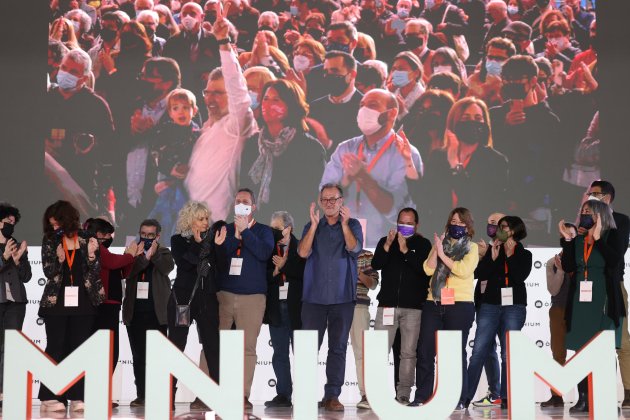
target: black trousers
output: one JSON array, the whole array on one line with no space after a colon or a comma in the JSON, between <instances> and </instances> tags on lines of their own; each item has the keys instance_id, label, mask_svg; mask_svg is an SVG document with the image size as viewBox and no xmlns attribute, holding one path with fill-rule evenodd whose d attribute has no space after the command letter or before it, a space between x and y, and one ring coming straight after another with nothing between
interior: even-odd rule
<instances>
[{"instance_id":1,"label":"black trousers","mask_svg":"<svg viewBox=\"0 0 630 420\"><path fill-rule=\"evenodd\" d=\"M209 376L217 383L219 383L219 324L218 301L215 293L208 294L198 290L191 307L191 314L197 326L199 336L208 366ZM179 349L183 352L186 346L189 331L189 327L175 326L175 321L174 317L175 309L175 302L172 296L172 294L168 304L169 340ZM177 379L173 377L173 398L176 389Z\"/></svg>"},{"instance_id":2,"label":"black trousers","mask_svg":"<svg viewBox=\"0 0 630 420\"><path fill-rule=\"evenodd\" d=\"M2 392L3 386L4 358L4 346L5 330L21 330L22 328L26 310L26 303L7 302L5 303L0 303L0 392Z\"/></svg>"},{"instance_id":3,"label":"black trousers","mask_svg":"<svg viewBox=\"0 0 630 420\"><path fill-rule=\"evenodd\" d=\"M160 325L154 311L149 311L145 312L134 312L133 318L131 324L126 326L133 359L133 367L137 394L137 398L145 399L146 383L146 332L149 330L157 330L166 336L167 334L167 325Z\"/></svg>"},{"instance_id":4,"label":"black trousers","mask_svg":"<svg viewBox=\"0 0 630 420\"><path fill-rule=\"evenodd\" d=\"M44 316L47 344L45 352L55 361L58 363L62 361L88 339L94 331L95 315L78 315L74 316L58 315L52 315L50 316ZM69 400L84 400L84 379L81 379L62 395L56 395L43 384L40 386L39 397L40 401L51 400L57 400L65 403Z\"/></svg>"},{"instance_id":5,"label":"black trousers","mask_svg":"<svg viewBox=\"0 0 630 420\"><path fill-rule=\"evenodd\" d=\"M105 303L98 306L97 310L98 310L95 323L95 331L104 329L105 330L111 330L113 333L113 348L112 375L113 375L117 366L119 358L119 339L120 315L121 305L117 304L105 304Z\"/></svg>"}]
</instances>

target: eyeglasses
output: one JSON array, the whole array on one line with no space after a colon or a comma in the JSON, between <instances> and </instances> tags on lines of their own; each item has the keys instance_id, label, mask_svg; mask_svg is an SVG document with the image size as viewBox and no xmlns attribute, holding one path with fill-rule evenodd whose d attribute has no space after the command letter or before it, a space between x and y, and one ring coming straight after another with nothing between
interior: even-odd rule
<instances>
[{"instance_id":1,"label":"eyeglasses","mask_svg":"<svg viewBox=\"0 0 630 420\"><path fill-rule=\"evenodd\" d=\"M600 199L609 194L601 192L592 192L585 194L588 196L592 196L597 198Z\"/></svg>"},{"instance_id":2,"label":"eyeglasses","mask_svg":"<svg viewBox=\"0 0 630 420\"><path fill-rule=\"evenodd\" d=\"M205 88L202 92L203 96L219 96L224 95L228 92L224 91L213 91L205 90Z\"/></svg>"},{"instance_id":3,"label":"eyeglasses","mask_svg":"<svg viewBox=\"0 0 630 420\"><path fill-rule=\"evenodd\" d=\"M154 239L158 236L154 233L150 233L146 234L141 232L139 234L140 238L147 239Z\"/></svg>"},{"instance_id":4,"label":"eyeglasses","mask_svg":"<svg viewBox=\"0 0 630 420\"><path fill-rule=\"evenodd\" d=\"M319 202L325 205L328 204L334 204L343 197L337 197L335 198L321 198Z\"/></svg>"}]
</instances>

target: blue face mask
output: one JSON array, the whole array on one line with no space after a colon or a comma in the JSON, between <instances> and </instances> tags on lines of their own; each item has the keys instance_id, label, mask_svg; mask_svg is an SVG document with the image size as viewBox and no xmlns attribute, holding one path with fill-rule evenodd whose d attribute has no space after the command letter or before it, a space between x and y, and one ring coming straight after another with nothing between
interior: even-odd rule
<instances>
[{"instance_id":1,"label":"blue face mask","mask_svg":"<svg viewBox=\"0 0 630 420\"><path fill-rule=\"evenodd\" d=\"M449 226L448 233L451 238L456 239L460 239L466 235L466 226L462 226L451 224Z\"/></svg>"},{"instance_id":2,"label":"blue face mask","mask_svg":"<svg viewBox=\"0 0 630 420\"><path fill-rule=\"evenodd\" d=\"M435 0L426 0L425 3L425 10L430 9L432 9L435 5Z\"/></svg>"},{"instance_id":3,"label":"blue face mask","mask_svg":"<svg viewBox=\"0 0 630 420\"><path fill-rule=\"evenodd\" d=\"M500 76L501 74L502 63L499 62L494 60L487 60L485 64L485 67L488 75L496 76Z\"/></svg>"},{"instance_id":4,"label":"blue face mask","mask_svg":"<svg viewBox=\"0 0 630 420\"><path fill-rule=\"evenodd\" d=\"M251 103L250 107L253 111L254 110L259 107L260 104L258 100L258 95L256 92L248 91L248 93L250 97Z\"/></svg>"},{"instance_id":5,"label":"blue face mask","mask_svg":"<svg viewBox=\"0 0 630 420\"><path fill-rule=\"evenodd\" d=\"M326 50L327 52L334 51L339 51L347 53L350 53L350 46L347 44L343 44L338 42L332 41L328 41L327 45L326 46Z\"/></svg>"},{"instance_id":6,"label":"blue face mask","mask_svg":"<svg viewBox=\"0 0 630 420\"><path fill-rule=\"evenodd\" d=\"M415 227L410 225L402 224L398 224L397 226L397 230L403 237L407 238L412 236L415 232Z\"/></svg>"},{"instance_id":7,"label":"blue face mask","mask_svg":"<svg viewBox=\"0 0 630 420\"><path fill-rule=\"evenodd\" d=\"M592 215L590 214L581 214L580 216L579 227L581 227L588 230L592 228L595 224L595 222Z\"/></svg>"},{"instance_id":8,"label":"blue face mask","mask_svg":"<svg viewBox=\"0 0 630 420\"><path fill-rule=\"evenodd\" d=\"M151 246L154 241L154 239L142 238L140 238L140 242L143 243L144 243L144 248L145 252L149 250Z\"/></svg>"},{"instance_id":9,"label":"blue face mask","mask_svg":"<svg viewBox=\"0 0 630 420\"><path fill-rule=\"evenodd\" d=\"M405 9L401 9L397 11L397 15L402 19L404 19L408 17L409 15L409 10Z\"/></svg>"},{"instance_id":10,"label":"blue face mask","mask_svg":"<svg viewBox=\"0 0 630 420\"><path fill-rule=\"evenodd\" d=\"M392 72L392 82L396 87L401 88L409 84L410 82L409 76L407 71L396 70Z\"/></svg>"},{"instance_id":11,"label":"blue face mask","mask_svg":"<svg viewBox=\"0 0 630 420\"><path fill-rule=\"evenodd\" d=\"M71 91L76 89L77 83L79 79L75 76L69 73L59 69L57 76L57 81L59 88L65 91Z\"/></svg>"},{"instance_id":12,"label":"blue face mask","mask_svg":"<svg viewBox=\"0 0 630 420\"><path fill-rule=\"evenodd\" d=\"M291 16L295 17L298 16L299 11L297 6L290 6L290 12Z\"/></svg>"}]
</instances>

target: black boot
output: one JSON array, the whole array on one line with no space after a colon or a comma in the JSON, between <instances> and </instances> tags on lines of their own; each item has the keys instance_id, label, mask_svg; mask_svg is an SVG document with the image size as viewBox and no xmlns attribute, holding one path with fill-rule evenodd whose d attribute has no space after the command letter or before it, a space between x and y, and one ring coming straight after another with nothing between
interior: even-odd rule
<instances>
[{"instance_id":1,"label":"black boot","mask_svg":"<svg viewBox=\"0 0 630 420\"><path fill-rule=\"evenodd\" d=\"M588 394L586 393L580 392L579 395L579 399L577 403L572 407L568 410L571 414L575 413L588 412L589 410Z\"/></svg>"}]
</instances>

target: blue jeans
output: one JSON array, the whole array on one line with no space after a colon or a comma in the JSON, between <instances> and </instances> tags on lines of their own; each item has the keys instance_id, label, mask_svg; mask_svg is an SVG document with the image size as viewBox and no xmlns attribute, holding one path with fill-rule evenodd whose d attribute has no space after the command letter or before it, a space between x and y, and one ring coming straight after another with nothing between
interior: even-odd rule
<instances>
[{"instance_id":1,"label":"blue jeans","mask_svg":"<svg viewBox=\"0 0 630 420\"><path fill-rule=\"evenodd\" d=\"M322 345L324 333L328 330L328 351L326 369L327 382L325 386L324 399L338 399L345 379L346 355L350 329L352 324L355 304L354 302L327 305L313 304L304 302L302 306L302 330L318 330L318 348Z\"/></svg>"},{"instance_id":2,"label":"blue jeans","mask_svg":"<svg viewBox=\"0 0 630 420\"><path fill-rule=\"evenodd\" d=\"M280 304L281 326L269 326L269 330L273 349L272 365L277 379L276 390L277 394L284 396L290 400L292 395L292 388L291 369L289 355L290 348L293 344L293 331L290 324L288 309L288 305L286 300L281 300Z\"/></svg>"},{"instance_id":3,"label":"blue jeans","mask_svg":"<svg viewBox=\"0 0 630 420\"><path fill-rule=\"evenodd\" d=\"M492 350L489 353L484 364L485 371L486 375L490 394L494 397L500 397L500 368L499 361L496 350L496 340L493 340Z\"/></svg>"},{"instance_id":4,"label":"blue jeans","mask_svg":"<svg viewBox=\"0 0 630 420\"><path fill-rule=\"evenodd\" d=\"M464 401L468 387L467 382L467 357L466 348L469 332L475 317L475 308L473 302L457 302L453 305L442 305L438 302L427 301L423 307L420 332L417 350L416 384L417 388L414 400L424 403L430 399L434 391L435 360L436 352L436 330L458 330L462 332L462 391L460 397L460 402Z\"/></svg>"},{"instance_id":5,"label":"blue jeans","mask_svg":"<svg viewBox=\"0 0 630 420\"><path fill-rule=\"evenodd\" d=\"M170 237L174 234L177 220L178 214L181 209L188 200L188 195L182 183L177 181L173 186L167 188L160 193L153 208L148 216L149 219L156 219L160 222L162 229L162 243L166 246L170 246Z\"/></svg>"},{"instance_id":6,"label":"blue jeans","mask_svg":"<svg viewBox=\"0 0 630 420\"><path fill-rule=\"evenodd\" d=\"M523 305L514 305L506 306L486 304L482 304L477 315L477 327L474 345L468 371L468 377L469 381L467 389L467 400L472 400L476 391L480 378L483 365L487 359L489 352L492 351L493 343L496 343L495 336L499 335L502 362L501 367L501 386L500 397L503 399L507 398L506 343L506 331L517 331L521 330L525 322L526 316L526 307Z\"/></svg>"}]
</instances>

